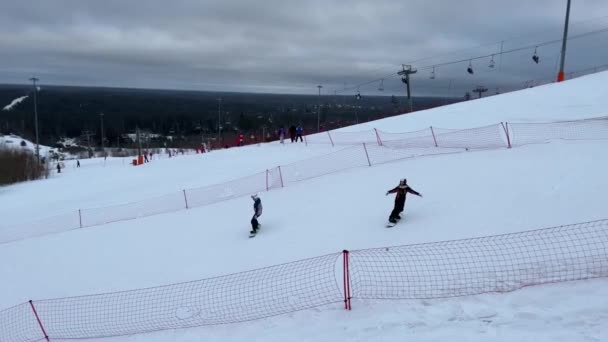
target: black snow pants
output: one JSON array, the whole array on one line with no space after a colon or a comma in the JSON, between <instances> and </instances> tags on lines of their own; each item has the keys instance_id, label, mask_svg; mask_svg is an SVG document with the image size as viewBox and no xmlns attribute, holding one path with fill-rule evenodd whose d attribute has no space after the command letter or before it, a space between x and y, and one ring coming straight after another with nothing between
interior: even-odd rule
<instances>
[{"instance_id":1,"label":"black snow pants","mask_svg":"<svg viewBox=\"0 0 608 342\"><path fill-rule=\"evenodd\" d=\"M404 211L405 200L405 196L403 196L403 197L396 200L395 201L394 209L392 211L389 217L389 221L394 222L398 217L399 219L399 214Z\"/></svg>"},{"instance_id":2,"label":"black snow pants","mask_svg":"<svg viewBox=\"0 0 608 342\"><path fill-rule=\"evenodd\" d=\"M257 219L257 215L254 215L251 220L252 230L255 231L258 229L259 223Z\"/></svg>"}]
</instances>

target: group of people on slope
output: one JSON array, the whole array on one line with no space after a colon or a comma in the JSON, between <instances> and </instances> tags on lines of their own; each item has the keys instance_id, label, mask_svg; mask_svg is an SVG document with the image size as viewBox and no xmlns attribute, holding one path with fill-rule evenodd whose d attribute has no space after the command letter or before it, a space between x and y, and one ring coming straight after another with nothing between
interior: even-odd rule
<instances>
[{"instance_id":1,"label":"group of people on slope","mask_svg":"<svg viewBox=\"0 0 608 342\"><path fill-rule=\"evenodd\" d=\"M291 139L292 144L293 143L298 141L298 138L302 143L303 141L303 129L301 125L297 126L293 125L289 128L288 132ZM282 125L278 131L280 142L284 143L285 136L286 132L284 127Z\"/></svg>"}]
</instances>

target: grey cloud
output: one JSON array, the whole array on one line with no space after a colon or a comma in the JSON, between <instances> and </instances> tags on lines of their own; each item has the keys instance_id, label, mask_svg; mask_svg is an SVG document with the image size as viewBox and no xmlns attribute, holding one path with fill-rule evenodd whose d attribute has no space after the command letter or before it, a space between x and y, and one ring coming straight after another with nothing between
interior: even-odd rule
<instances>
[{"instance_id":1,"label":"grey cloud","mask_svg":"<svg viewBox=\"0 0 608 342\"><path fill-rule=\"evenodd\" d=\"M316 93L316 84L323 83L327 93L367 81L396 72L400 64L426 56L439 56L414 63L422 70L413 77L415 94L445 94L451 81L453 95L462 95L465 90L480 82L490 87L513 87L530 79L552 77L560 44L539 48L542 64L536 65L530 62L531 50L503 56L500 70L487 68L488 60L473 62L477 74L472 77L464 72L467 63L436 68L436 80L428 79L432 65L456 59L466 59L485 54L498 53L499 44L487 44L505 39L504 50L560 37L566 1L548 0L500 0L425 1L385 0L372 1L212 0L83 1L73 0L36 1L3 1L0 16L0 78L5 83L24 83L33 73L41 77L43 83L213 90L296 92ZM608 32L571 42L568 52L568 66L573 70L606 63ZM608 4L601 0L573 1L572 14L572 34L608 27ZM403 86L397 77L385 79L385 95L403 92ZM376 82L359 88L362 93L379 94ZM344 93L355 93L352 88Z\"/></svg>"}]
</instances>

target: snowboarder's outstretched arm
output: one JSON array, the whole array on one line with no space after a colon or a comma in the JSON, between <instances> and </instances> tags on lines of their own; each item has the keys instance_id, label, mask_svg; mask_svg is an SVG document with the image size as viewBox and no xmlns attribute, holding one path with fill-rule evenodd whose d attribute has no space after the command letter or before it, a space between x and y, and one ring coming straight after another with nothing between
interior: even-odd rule
<instances>
[{"instance_id":1,"label":"snowboarder's outstretched arm","mask_svg":"<svg viewBox=\"0 0 608 342\"><path fill-rule=\"evenodd\" d=\"M422 195L410 187L408 186L406 191L412 194L416 195L420 197L422 197Z\"/></svg>"},{"instance_id":2,"label":"snowboarder's outstretched arm","mask_svg":"<svg viewBox=\"0 0 608 342\"><path fill-rule=\"evenodd\" d=\"M392 193L396 193L398 191L399 187L396 187L386 192L386 195L388 195Z\"/></svg>"}]
</instances>

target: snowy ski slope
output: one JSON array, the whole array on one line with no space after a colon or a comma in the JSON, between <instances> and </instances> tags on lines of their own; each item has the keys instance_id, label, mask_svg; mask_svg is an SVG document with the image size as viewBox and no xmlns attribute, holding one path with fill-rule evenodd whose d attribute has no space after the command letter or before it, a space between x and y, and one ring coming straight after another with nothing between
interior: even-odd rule
<instances>
[{"instance_id":1,"label":"snowy ski slope","mask_svg":"<svg viewBox=\"0 0 608 342\"><path fill-rule=\"evenodd\" d=\"M371 167L352 169L301 182L260 195L264 204L261 233L254 239L248 239L251 199L244 197L194 209L24 240L0 246L0 280L0 304L0 309L34 299L84 295L174 283L237 272L350 249L377 247L492 235L606 218L605 201L608 140L563 141L512 148L423 157ZM606 279L544 286L502 295L486 295L459 299L398 302L357 301L350 313L338 307L316 309L243 324L163 332L151 335L106 339L111 341L286 340L336 341L413 339L431 341L460 337L462 341L495 340L541 341L599 339L608 327L606 311ZM136 200L186 188L213 184L261 171L267 168L336 151L343 147L286 143L254 146L160 160L135 169L119 160L88 160L79 170L70 165L65 172L50 179L0 188L0 214L5 222L17 223L81 207L92 207ZM608 79L608 72L569 81L378 121L344 129L351 132L374 128L395 132L410 131L433 126L447 128L469 128L504 121L537 122L605 117L608 100L602 87ZM405 220L392 230L383 228L394 199L383 194L405 176L424 198L408 197Z\"/></svg>"}]
</instances>

